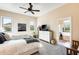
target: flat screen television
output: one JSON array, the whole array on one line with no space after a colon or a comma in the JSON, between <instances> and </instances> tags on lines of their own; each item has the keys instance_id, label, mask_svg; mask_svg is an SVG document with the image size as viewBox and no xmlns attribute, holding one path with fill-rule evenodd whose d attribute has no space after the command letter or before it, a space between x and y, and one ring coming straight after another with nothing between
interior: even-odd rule
<instances>
[{"instance_id":1,"label":"flat screen television","mask_svg":"<svg viewBox=\"0 0 79 59\"><path fill-rule=\"evenodd\" d=\"M44 25L42 25L40 30L43 31L48 31L48 27L45 23Z\"/></svg>"}]
</instances>

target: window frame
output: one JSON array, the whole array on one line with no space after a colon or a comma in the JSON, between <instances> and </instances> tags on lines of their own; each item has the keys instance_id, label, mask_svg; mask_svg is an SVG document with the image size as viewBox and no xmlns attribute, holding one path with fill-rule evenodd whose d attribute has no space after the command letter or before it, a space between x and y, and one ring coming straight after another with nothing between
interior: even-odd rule
<instances>
[{"instance_id":1,"label":"window frame","mask_svg":"<svg viewBox=\"0 0 79 59\"><path fill-rule=\"evenodd\" d=\"M4 29L4 25L3 22L4 18L8 18L11 19L11 31L3 31L6 32L12 32L12 17L8 16L1 16L2 22L2 29Z\"/></svg>"}]
</instances>

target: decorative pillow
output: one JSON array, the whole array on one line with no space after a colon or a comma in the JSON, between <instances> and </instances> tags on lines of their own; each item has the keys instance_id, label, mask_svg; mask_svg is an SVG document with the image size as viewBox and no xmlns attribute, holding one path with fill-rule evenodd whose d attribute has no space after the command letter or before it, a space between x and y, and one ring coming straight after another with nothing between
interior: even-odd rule
<instances>
[{"instance_id":1,"label":"decorative pillow","mask_svg":"<svg viewBox=\"0 0 79 59\"><path fill-rule=\"evenodd\" d=\"M4 33L0 33L0 44L2 44L5 40L6 42L6 38L4 37Z\"/></svg>"},{"instance_id":2,"label":"decorative pillow","mask_svg":"<svg viewBox=\"0 0 79 59\"><path fill-rule=\"evenodd\" d=\"M5 33L4 36L5 37L7 41L11 39L9 35Z\"/></svg>"}]
</instances>

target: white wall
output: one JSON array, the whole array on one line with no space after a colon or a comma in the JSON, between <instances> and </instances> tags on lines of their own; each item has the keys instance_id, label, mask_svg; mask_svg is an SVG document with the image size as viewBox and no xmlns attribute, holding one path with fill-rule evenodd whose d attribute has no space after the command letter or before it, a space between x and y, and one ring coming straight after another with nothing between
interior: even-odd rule
<instances>
[{"instance_id":1,"label":"white wall","mask_svg":"<svg viewBox=\"0 0 79 59\"><path fill-rule=\"evenodd\" d=\"M34 26L36 31L37 19L37 18L24 15L10 12L2 10L0 10L0 31L2 29L2 25L1 16L8 16L12 18L12 32L9 32L10 34L15 35L20 35L29 34L30 35L31 34L30 27L30 22L34 22ZM22 23L26 24L27 28L26 26L27 30L27 31L18 32L18 23Z\"/></svg>"},{"instance_id":2,"label":"white wall","mask_svg":"<svg viewBox=\"0 0 79 59\"><path fill-rule=\"evenodd\" d=\"M38 25L45 24L51 25L50 26L51 30L55 32L55 37L57 37L58 28L57 23L58 21L59 23L58 19L67 17L71 16L72 17L71 22L72 20L72 30L71 34L72 32L71 36L72 38L70 39L75 40L79 40L79 4L75 4L73 3L71 4L66 4L61 7L51 11L46 14L39 17L38 20Z\"/></svg>"},{"instance_id":3,"label":"white wall","mask_svg":"<svg viewBox=\"0 0 79 59\"><path fill-rule=\"evenodd\" d=\"M20 20L16 19L13 19L12 25L13 29L12 27L12 33L15 34L19 34L20 35L25 34L29 34L30 35L31 34L30 27L30 22L33 21L34 23L34 27L36 27L36 23L37 21L33 19L18 19ZM18 32L18 23L22 23L26 24L26 31Z\"/></svg>"}]
</instances>

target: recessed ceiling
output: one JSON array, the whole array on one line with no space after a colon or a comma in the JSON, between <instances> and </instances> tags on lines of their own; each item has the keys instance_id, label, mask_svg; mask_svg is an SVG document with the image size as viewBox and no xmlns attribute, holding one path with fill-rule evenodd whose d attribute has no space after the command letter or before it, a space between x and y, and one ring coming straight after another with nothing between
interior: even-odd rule
<instances>
[{"instance_id":1,"label":"recessed ceiling","mask_svg":"<svg viewBox=\"0 0 79 59\"><path fill-rule=\"evenodd\" d=\"M35 12L34 16L31 12L24 13L25 10L18 8L22 6L23 7L24 7L28 8L29 6L29 4L27 3L0 3L0 9L9 11L22 14L30 16L33 16L38 17L46 13L59 7L65 4L61 3L32 3L33 5L33 9L39 9L41 11L39 12Z\"/></svg>"}]
</instances>

